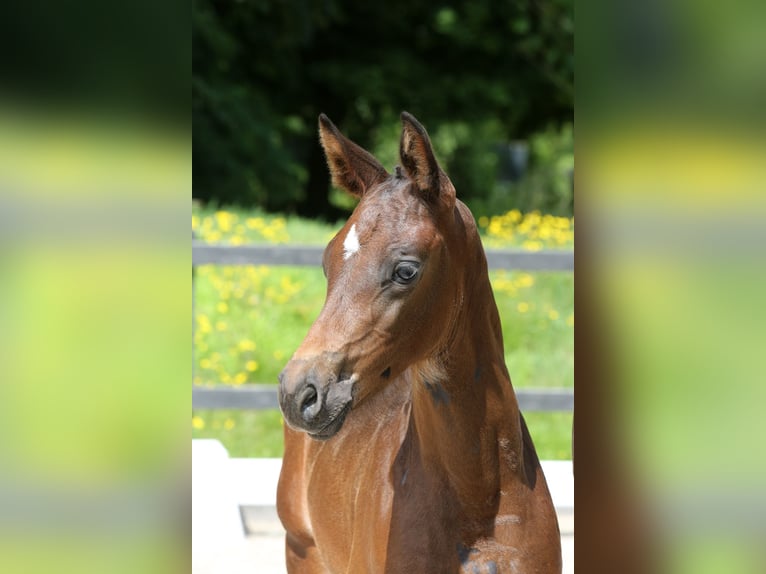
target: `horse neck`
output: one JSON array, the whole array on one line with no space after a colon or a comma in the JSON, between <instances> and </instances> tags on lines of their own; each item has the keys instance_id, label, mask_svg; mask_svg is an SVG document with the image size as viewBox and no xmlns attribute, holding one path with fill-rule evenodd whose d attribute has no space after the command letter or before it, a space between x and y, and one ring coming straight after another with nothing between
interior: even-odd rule
<instances>
[{"instance_id":1,"label":"horse neck","mask_svg":"<svg viewBox=\"0 0 766 574\"><path fill-rule=\"evenodd\" d=\"M411 419L420 455L426 469L449 484L466 508L480 506L497 495L500 487L516 480L523 480L523 442L518 407L505 364L500 320L489 281L485 256L480 246L477 251L481 255L471 259L475 268L467 270L450 332L445 345L434 357L410 370L408 374L413 385Z\"/></svg>"}]
</instances>

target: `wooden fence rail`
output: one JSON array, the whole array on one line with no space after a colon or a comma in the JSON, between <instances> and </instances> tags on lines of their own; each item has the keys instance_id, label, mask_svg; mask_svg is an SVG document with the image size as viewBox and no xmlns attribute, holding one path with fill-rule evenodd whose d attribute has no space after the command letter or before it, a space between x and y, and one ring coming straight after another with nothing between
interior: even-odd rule
<instances>
[{"instance_id":1,"label":"wooden fence rail","mask_svg":"<svg viewBox=\"0 0 766 574\"><path fill-rule=\"evenodd\" d=\"M324 249L320 246L289 246L252 244L237 246L209 244L199 241L192 241L192 266L213 264L218 265L259 265L282 266L320 266ZM574 253L570 250L531 251L486 249L486 253L489 267L493 269L536 271L574 271Z\"/></svg>"},{"instance_id":2,"label":"wooden fence rail","mask_svg":"<svg viewBox=\"0 0 766 574\"><path fill-rule=\"evenodd\" d=\"M238 246L210 244L192 240L192 266L211 265L320 266L324 248L319 246L288 246L255 244ZM194 409L278 409L276 385L251 384L240 387L220 386L212 387L192 385L192 403ZM489 268L496 269L535 271L556 271L571 272L574 268L574 253L570 251L531 251L486 249ZM572 411L574 402L573 390L568 388L544 389L518 388L516 394L522 411ZM193 312L194 316L194 296L193 292ZM194 292L194 278L192 287Z\"/></svg>"},{"instance_id":3,"label":"wooden fence rail","mask_svg":"<svg viewBox=\"0 0 766 574\"><path fill-rule=\"evenodd\" d=\"M215 387L193 386L192 396L194 408L223 409L279 409L276 385L252 384L239 387L229 387L219 386ZM568 388L533 389L519 388L514 390L520 407L523 411L571 411L573 407L573 393Z\"/></svg>"}]
</instances>

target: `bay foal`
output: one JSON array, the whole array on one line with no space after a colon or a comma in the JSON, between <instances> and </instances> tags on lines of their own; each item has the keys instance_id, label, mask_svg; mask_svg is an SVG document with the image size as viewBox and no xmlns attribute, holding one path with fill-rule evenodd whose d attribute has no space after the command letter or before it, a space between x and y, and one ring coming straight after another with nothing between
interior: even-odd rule
<instances>
[{"instance_id":1,"label":"bay foal","mask_svg":"<svg viewBox=\"0 0 766 574\"><path fill-rule=\"evenodd\" d=\"M372 155L342 135L326 116L320 116L319 132L334 184L361 199L352 216L324 251L323 266L329 285L323 310L280 376L280 404L285 418L285 452L278 490L278 512L286 531L287 570L291 573L472 573L550 573L561 572L560 533L549 492L505 366L500 321L488 277L487 264L474 219L437 163L426 131L413 116L403 112L400 148L401 165L390 175Z\"/></svg>"}]
</instances>

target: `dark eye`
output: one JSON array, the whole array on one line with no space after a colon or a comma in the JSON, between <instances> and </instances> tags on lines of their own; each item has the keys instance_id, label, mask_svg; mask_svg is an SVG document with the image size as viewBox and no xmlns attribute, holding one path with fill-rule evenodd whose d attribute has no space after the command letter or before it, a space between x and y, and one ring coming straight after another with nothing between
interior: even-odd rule
<instances>
[{"instance_id":1,"label":"dark eye","mask_svg":"<svg viewBox=\"0 0 766 574\"><path fill-rule=\"evenodd\" d=\"M395 282L402 284L408 284L414 280L419 270L419 264L412 261L404 261L398 263L395 268L392 277Z\"/></svg>"}]
</instances>

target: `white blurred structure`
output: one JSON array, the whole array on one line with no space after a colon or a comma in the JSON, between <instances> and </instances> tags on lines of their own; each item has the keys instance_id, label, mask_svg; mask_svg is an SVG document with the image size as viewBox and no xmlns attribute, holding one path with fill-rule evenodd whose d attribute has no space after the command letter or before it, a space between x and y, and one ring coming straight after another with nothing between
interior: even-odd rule
<instances>
[{"instance_id":1,"label":"white blurred structure","mask_svg":"<svg viewBox=\"0 0 766 574\"><path fill-rule=\"evenodd\" d=\"M214 573L220 571L213 566L220 562L220 554L233 545L244 544L245 538L236 492L232 489L233 475L227 450L218 440L206 439L192 440L192 558L194 571Z\"/></svg>"},{"instance_id":2,"label":"white blurred structure","mask_svg":"<svg viewBox=\"0 0 766 574\"><path fill-rule=\"evenodd\" d=\"M192 574L284 574L284 534L276 514L276 489L282 460L273 458L231 459L220 441L209 439L192 440L192 505ZM573 572L573 526L574 486L571 461L541 461L560 522L565 573Z\"/></svg>"}]
</instances>

